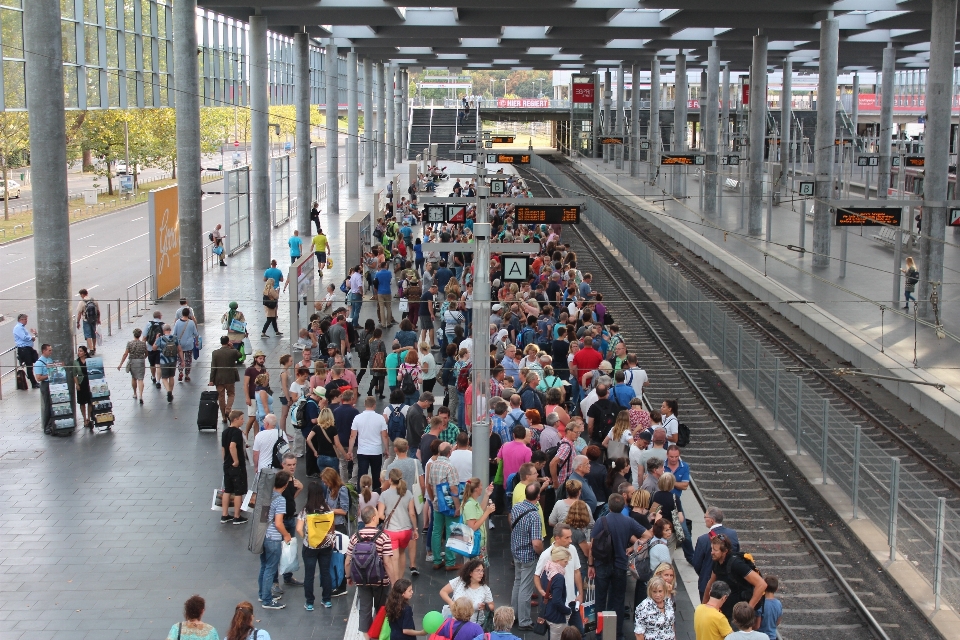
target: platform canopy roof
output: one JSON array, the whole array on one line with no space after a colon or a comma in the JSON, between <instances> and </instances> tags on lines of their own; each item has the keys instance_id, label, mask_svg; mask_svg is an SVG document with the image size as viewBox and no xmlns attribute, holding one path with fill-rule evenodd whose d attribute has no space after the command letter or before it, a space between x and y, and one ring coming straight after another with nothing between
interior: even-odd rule
<instances>
[{"instance_id":1,"label":"platform canopy roof","mask_svg":"<svg viewBox=\"0 0 960 640\"><path fill-rule=\"evenodd\" d=\"M688 55L688 67L706 63L707 47L715 40L731 70L744 71L750 66L752 38L761 28L769 40L768 63L776 66L789 54L796 70L817 70L819 47L819 22L832 10L840 22L840 68L847 71L880 69L883 48L891 41L897 49L897 68L927 68L931 20L931 0L638 0L427 0L421 4L414 0L199 0L199 5L243 20L257 12L267 17L268 29L285 34L305 30L316 39L332 38L339 47L353 47L359 55L413 67L466 69L594 69L634 62L644 63L659 55L666 68L680 50Z\"/></svg>"}]
</instances>

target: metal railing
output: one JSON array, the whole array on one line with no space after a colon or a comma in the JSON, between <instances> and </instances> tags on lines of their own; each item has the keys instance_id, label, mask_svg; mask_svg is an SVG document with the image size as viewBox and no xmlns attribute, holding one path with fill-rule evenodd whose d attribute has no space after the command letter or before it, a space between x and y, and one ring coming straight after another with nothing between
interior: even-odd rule
<instances>
[{"instance_id":1,"label":"metal railing","mask_svg":"<svg viewBox=\"0 0 960 640\"><path fill-rule=\"evenodd\" d=\"M885 441L876 442L846 415L846 404L809 383L814 378L786 365L749 333L727 309L727 305L709 298L619 220L607 212L603 203L587 195L584 215L622 255L625 262L634 267L663 300L714 353L727 371L735 373L738 388L746 388L773 417L775 430L784 429L796 442L795 454L809 456L821 469L821 483L834 483L852 500L854 518L866 517L887 534L891 558L898 553L928 581L938 602L941 598L953 608L960 608L960 514L937 494L950 495L915 466L904 466L884 448ZM583 191L552 164L534 154L531 165L570 193Z\"/></svg>"},{"instance_id":2,"label":"metal railing","mask_svg":"<svg viewBox=\"0 0 960 640\"><path fill-rule=\"evenodd\" d=\"M9 347L7 350L0 352L0 400L3 400L3 381L4 377L15 373L18 364L17 360L16 347ZM6 372L3 365L3 358L10 355L12 359L12 364Z\"/></svg>"},{"instance_id":3,"label":"metal railing","mask_svg":"<svg viewBox=\"0 0 960 640\"><path fill-rule=\"evenodd\" d=\"M138 318L142 316L142 311L148 310L150 306L150 302L154 288L154 275L149 275L127 287L125 296L126 306L124 311L127 317L127 323L133 322L133 318ZM131 305L133 308L133 314L131 317ZM133 295L130 294L133 289Z\"/></svg>"}]
</instances>

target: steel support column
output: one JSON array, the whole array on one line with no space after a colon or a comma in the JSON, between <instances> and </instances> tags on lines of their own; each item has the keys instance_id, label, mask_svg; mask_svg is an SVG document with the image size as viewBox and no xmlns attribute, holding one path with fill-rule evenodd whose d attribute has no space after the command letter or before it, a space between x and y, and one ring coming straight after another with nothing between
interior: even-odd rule
<instances>
[{"instance_id":1,"label":"steel support column","mask_svg":"<svg viewBox=\"0 0 960 640\"><path fill-rule=\"evenodd\" d=\"M402 160L402 83L402 77L403 71L401 67L395 65L394 69L393 90L394 153L391 165L394 169ZM397 193L401 192L399 184L395 184L394 187ZM399 194L397 198L399 201Z\"/></svg>"},{"instance_id":2,"label":"steel support column","mask_svg":"<svg viewBox=\"0 0 960 640\"><path fill-rule=\"evenodd\" d=\"M831 223L828 202L833 196L833 178L835 151L836 119L836 100L838 63L839 21L832 17L832 12L827 12L831 17L821 21L817 121L815 144L815 202L813 240L813 267L827 267L830 263L831 239Z\"/></svg>"},{"instance_id":3,"label":"steel support column","mask_svg":"<svg viewBox=\"0 0 960 640\"><path fill-rule=\"evenodd\" d=\"M363 62L363 75L364 81L363 104L364 126L364 186L373 187L373 163L376 152L376 142L373 136L375 118L374 114L373 71L373 65L370 59L365 58Z\"/></svg>"},{"instance_id":4,"label":"steel support column","mask_svg":"<svg viewBox=\"0 0 960 640\"><path fill-rule=\"evenodd\" d=\"M67 181L66 132L64 114L65 106L61 43L61 3L57 0L31 0L24 5L23 34L26 42L45 43L42 52L32 46L25 49L27 105L39 107L28 109L32 171L34 247L57 247L51 251L35 251L35 290L37 309L37 328L40 341L53 345L53 359L64 363L73 362L75 358L73 344L74 330L71 285L70 232Z\"/></svg>"},{"instance_id":5,"label":"steel support column","mask_svg":"<svg viewBox=\"0 0 960 640\"><path fill-rule=\"evenodd\" d=\"M687 99L686 57L681 53L676 56L675 77L674 134L674 140L671 148L672 153L683 153L686 149ZM673 197L683 197L686 192L686 174L682 166L675 166L673 174Z\"/></svg>"},{"instance_id":6,"label":"steel support column","mask_svg":"<svg viewBox=\"0 0 960 640\"><path fill-rule=\"evenodd\" d=\"M792 106L791 102L792 90L792 62L788 55L784 60L783 67L783 77L781 97L781 117L780 134L781 138L780 153L781 177L777 186L778 202L783 202L783 194L787 194L787 176L788 176L791 141ZM800 217L806 219L802 212Z\"/></svg>"},{"instance_id":7,"label":"steel support column","mask_svg":"<svg viewBox=\"0 0 960 640\"><path fill-rule=\"evenodd\" d=\"M753 53L750 92L748 184L750 189L748 204L748 234L759 235L763 229L762 201L763 191L763 174L764 152L766 138L767 54L768 39L766 35L760 34L753 37Z\"/></svg>"},{"instance_id":8,"label":"steel support column","mask_svg":"<svg viewBox=\"0 0 960 640\"><path fill-rule=\"evenodd\" d=\"M616 131L618 136L624 136L625 132L624 113L625 70L622 61L618 69L617 99L616 102ZM616 169L623 170L624 145L622 144L614 147Z\"/></svg>"},{"instance_id":9,"label":"steel support column","mask_svg":"<svg viewBox=\"0 0 960 640\"><path fill-rule=\"evenodd\" d=\"M659 111L660 113L660 61L655 57L651 63L651 77L649 129L648 134L650 150L648 155L650 183L654 185L658 172L661 151Z\"/></svg>"},{"instance_id":10,"label":"steel support column","mask_svg":"<svg viewBox=\"0 0 960 640\"><path fill-rule=\"evenodd\" d=\"M611 85L612 80L610 69L606 69L604 76L603 105L603 117L602 136L610 135L612 131L611 123L612 119L611 110L611 100L612 96ZM602 153L604 163L609 163L610 157L610 145L603 145Z\"/></svg>"},{"instance_id":11,"label":"steel support column","mask_svg":"<svg viewBox=\"0 0 960 640\"><path fill-rule=\"evenodd\" d=\"M630 177L639 177L639 109L640 103L638 86L639 64L633 63L631 66L631 115L630 138Z\"/></svg>"},{"instance_id":12,"label":"steel support column","mask_svg":"<svg viewBox=\"0 0 960 640\"><path fill-rule=\"evenodd\" d=\"M729 66L725 65L723 69L721 93L720 134L720 146L722 150L721 155L725 155L729 149L729 129L730 73Z\"/></svg>"},{"instance_id":13,"label":"steel support column","mask_svg":"<svg viewBox=\"0 0 960 640\"><path fill-rule=\"evenodd\" d=\"M706 103L703 108L704 118L702 124L703 147L706 153L705 164L704 203L705 212L709 214L717 214L717 189L720 165L718 159L718 116L719 62L720 52L719 48L715 45L708 48L708 57L706 87L706 96L701 96L701 102L705 99Z\"/></svg>"},{"instance_id":14,"label":"steel support column","mask_svg":"<svg viewBox=\"0 0 960 640\"><path fill-rule=\"evenodd\" d=\"M401 133L402 142L401 143L401 162L405 162L410 159L409 142L409 119L410 115L409 104L409 73L407 69L404 69L401 74L402 85L401 88L401 94L402 98L401 103L402 108Z\"/></svg>"},{"instance_id":15,"label":"steel support column","mask_svg":"<svg viewBox=\"0 0 960 640\"><path fill-rule=\"evenodd\" d=\"M260 280L259 272L269 267L271 256L270 238L271 232L269 163L269 88L268 81L269 65L267 53L267 19L263 16L255 15L249 17L250 70L251 169L250 173L251 209L250 216L252 229L251 234L253 269L257 275L256 280ZM182 159L178 164L183 167Z\"/></svg>"},{"instance_id":16,"label":"steel support column","mask_svg":"<svg viewBox=\"0 0 960 640\"><path fill-rule=\"evenodd\" d=\"M302 32L294 35L296 86L296 117L295 134L296 138L297 196L298 205L296 227L303 238L310 238L312 234L310 218L310 210L315 195L311 189L314 177L311 173L311 127L309 34Z\"/></svg>"},{"instance_id":17,"label":"steel support column","mask_svg":"<svg viewBox=\"0 0 960 640\"><path fill-rule=\"evenodd\" d=\"M887 189L890 185L892 148L894 87L896 53L892 43L888 43L887 47L883 50L881 88L881 109L879 129L879 157L877 198L882 199L887 199ZM893 299L896 303L899 299L899 284L900 276L898 272L895 276L896 285Z\"/></svg>"},{"instance_id":18,"label":"steel support column","mask_svg":"<svg viewBox=\"0 0 960 640\"><path fill-rule=\"evenodd\" d=\"M920 316L932 317L933 313L929 300L932 290L938 290L943 301L941 284L943 280L945 228L947 211L944 203L947 195L955 40L958 0L932 0L930 64L926 84L926 109L927 117L924 133L924 199L929 203L923 207L923 233L920 238L920 275L917 298Z\"/></svg>"},{"instance_id":19,"label":"steel support column","mask_svg":"<svg viewBox=\"0 0 960 640\"><path fill-rule=\"evenodd\" d=\"M359 198L359 148L358 103L358 82L357 53L352 49L347 55L347 95L348 117L348 133L346 141L346 167L348 190L348 198L354 199Z\"/></svg>"},{"instance_id":20,"label":"steel support column","mask_svg":"<svg viewBox=\"0 0 960 640\"><path fill-rule=\"evenodd\" d=\"M385 109L386 119L385 128L386 170L392 172L395 166L396 150L396 144L395 140L396 128L395 124L396 108L394 94L394 64L385 65L384 82Z\"/></svg>"},{"instance_id":21,"label":"steel support column","mask_svg":"<svg viewBox=\"0 0 960 640\"><path fill-rule=\"evenodd\" d=\"M327 201L327 214L331 216L339 215L339 187L338 176L339 132L338 127L339 83L337 46L331 37L326 46L326 89L325 93L326 105L327 148L327 183L326 187Z\"/></svg>"},{"instance_id":22,"label":"steel support column","mask_svg":"<svg viewBox=\"0 0 960 640\"><path fill-rule=\"evenodd\" d=\"M386 177L386 101L385 97L386 93L385 66L383 62L378 62L376 65L376 87L375 91L376 97L377 129L377 177Z\"/></svg>"}]
</instances>

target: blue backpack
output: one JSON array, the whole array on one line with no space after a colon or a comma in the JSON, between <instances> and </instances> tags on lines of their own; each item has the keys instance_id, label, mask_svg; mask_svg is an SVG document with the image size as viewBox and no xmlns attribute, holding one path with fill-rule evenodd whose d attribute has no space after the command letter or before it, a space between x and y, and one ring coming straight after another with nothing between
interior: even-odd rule
<instances>
[{"instance_id":1,"label":"blue backpack","mask_svg":"<svg viewBox=\"0 0 960 640\"><path fill-rule=\"evenodd\" d=\"M535 331L530 326L526 326L521 330L516 339L516 347L521 350L530 344L533 343L536 337Z\"/></svg>"},{"instance_id":2,"label":"blue backpack","mask_svg":"<svg viewBox=\"0 0 960 640\"><path fill-rule=\"evenodd\" d=\"M407 430L405 417L402 413L403 403L396 406L391 406L391 414L388 423L388 436L391 442L398 438L406 438Z\"/></svg>"}]
</instances>

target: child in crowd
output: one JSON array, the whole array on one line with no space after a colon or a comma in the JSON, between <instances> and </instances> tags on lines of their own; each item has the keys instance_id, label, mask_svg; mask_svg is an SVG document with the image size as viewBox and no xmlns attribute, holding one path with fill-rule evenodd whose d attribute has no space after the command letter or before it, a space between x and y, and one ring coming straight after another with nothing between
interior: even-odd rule
<instances>
[{"instance_id":1,"label":"child in crowd","mask_svg":"<svg viewBox=\"0 0 960 640\"><path fill-rule=\"evenodd\" d=\"M411 602L414 593L412 582L407 579L401 579L394 583L388 595L385 607L386 618L390 625L390 640L403 640L408 639L412 636L426 636L426 632L422 630L416 630Z\"/></svg>"},{"instance_id":2,"label":"child in crowd","mask_svg":"<svg viewBox=\"0 0 960 640\"><path fill-rule=\"evenodd\" d=\"M779 587L779 581L777 576L773 575L769 575L764 577L767 585L765 593L765 598L761 604L761 617L759 627L759 631L767 635L770 640L777 640L778 635L777 630L781 620L783 611L783 606L780 600L774 597Z\"/></svg>"}]
</instances>

